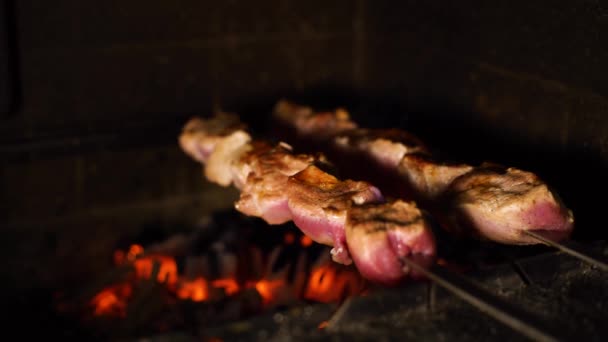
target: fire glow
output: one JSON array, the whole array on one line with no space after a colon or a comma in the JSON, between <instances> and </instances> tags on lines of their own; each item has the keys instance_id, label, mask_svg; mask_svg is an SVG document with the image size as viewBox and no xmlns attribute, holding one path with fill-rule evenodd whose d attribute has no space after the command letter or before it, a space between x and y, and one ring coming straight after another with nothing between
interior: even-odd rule
<instances>
[{"instance_id":1,"label":"fire glow","mask_svg":"<svg viewBox=\"0 0 608 342\"><path fill-rule=\"evenodd\" d=\"M300 285L289 283L284 272L265 276L259 279L239 281L234 277L211 279L200 276L190 278L179 273L176 259L169 255L154 253L146 254L143 246L134 243L127 251L117 250L114 254L114 263L118 266L127 266L132 268L131 276L124 282L105 287L89 301L93 316L125 317L129 301L136 290L137 283L143 281L153 281L165 287L174 298L184 301L199 302L212 301L237 295L245 290L254 291L259 295L263 308L267 308L300 300L328 303L341 301L346 297L358 294L364 290L365 282L354 270L338 269L342 266L333 263L324 258L311 266L308 273L300 268L297 279L301 279ZM285 245L299 243L302 248L306 248L313 244L308 237L295 238L292 233L287 233L284 240Z\"/></svg>"},{"instance_id":2,"label":"fire glow","mask_svg":"<svg viewBox=\"0 0 608 342\"><path fill-rule=\"evenodd\" d=\"M107 315L123 317L126 315L127 302L132 293L132 287L127 283L120 284L109 287L101 291L92 298L91 303L94 308L93 314L97 316L103 316Z\"/></svg>"}]
</instances>

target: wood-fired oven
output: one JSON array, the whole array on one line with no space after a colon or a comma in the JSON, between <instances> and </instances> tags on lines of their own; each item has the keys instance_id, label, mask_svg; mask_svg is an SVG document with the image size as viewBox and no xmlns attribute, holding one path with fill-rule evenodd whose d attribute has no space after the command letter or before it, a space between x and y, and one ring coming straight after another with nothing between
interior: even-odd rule
<instances>
[{"instance_id":1,"label":"wood-fired oven","mask_svg":"<svg viewBox=\"0 0 608 342\"><path fill-rule=\"evenodd\" d=\"M312 242L292 224L271 227L259 219L242 215L232 208L239 191L206 181L199 165L181 150L177 140L186 122L193 116L209 117L220 111L236 113L256 135L274 140L279 136L271 114L277 101L285 98L321 111L344 107L362 127L404 129L417 135L445 158L474 164L489 161L533 171L553 187L575 215L574 234L565 242L602 261L608 256L603 194L608 191L608 5L597 1L348 1L68 1L1 0L0 13L0 156L3 304L12 317L21 323L18 334L101 340L149 338L196 340L487 340L537 338L604 340L608 335L604 322L608 313L607 270L544 245L512 246L474 240L442 243L438 268L441 279L413 280L394 288L370 284L354 268L331 263L327 247ZM515 306L507 312L527 323L524 328L498 321L493 308L480 310L444 288L441 278L477 295L480 287L494 296L490 304Z\"/></svg>"}]
</instances>

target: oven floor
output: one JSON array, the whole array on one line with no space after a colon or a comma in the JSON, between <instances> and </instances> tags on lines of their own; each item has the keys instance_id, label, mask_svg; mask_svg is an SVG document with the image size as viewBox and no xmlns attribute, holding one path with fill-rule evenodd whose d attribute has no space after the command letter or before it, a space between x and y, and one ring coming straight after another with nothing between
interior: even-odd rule
<instances>
[{"instance_id":1,"label":"oven floor","mask_svg":"<svg viewBox=\"0 0 608 342\"><path fill-rule=\"evenodd\" d=\"M428 283L418 283L396 289L373 291L370 295L350 298L339 307L327 305L317 305L295 308L207 330L206 337L224 340L272 340L281 341L288 340L339 341L363 340L370 341L395 340L467 341L495 340L524 341L528 339L435 285ZM517 261L516 266L512 265L477 271L468 278L495 294L539 317L558 340L580 339L587 341L602 341L608 339L608 327L605 323L608 315L608 274L561 253L549 253ZM592 250L608 256L608 244L597 243Z\"/></svg>"},{"instance_id":2,"label":"oven floor","mask_svg":"<svg viewBox=\"0 0 608 342\"><path fill-rule=\"evenodd\" d=\"M190 326L188 331L169 331L164 334L146 335L119 339L119 341L138 341L144 338L151 341L231 341L352 341L417 340L434 341L529 340L523 336L430 282L414 282L395 289L373 289L367 295L352 297L340 304L304 304L276 310L244 320L216 326L199 320ZM608 327L605 323L608 316L608 274L564 254L551 252L517 259L515 263L482 268L466 273L467 278L494 294L531 313L547 324L547 328L560 340L605 341L608 337ZM9 296L4 302L12 314L8 321L20 321L11 325L21 337L54 336L64 339L76 339L94 341L107 341L109 336L100 336L98 331L92 332L70 319L58 316L52 309L52 290L33 289ZM599 255L608 256L608 242L598 242L584 246Z\"/></svg>"}]
</instances>

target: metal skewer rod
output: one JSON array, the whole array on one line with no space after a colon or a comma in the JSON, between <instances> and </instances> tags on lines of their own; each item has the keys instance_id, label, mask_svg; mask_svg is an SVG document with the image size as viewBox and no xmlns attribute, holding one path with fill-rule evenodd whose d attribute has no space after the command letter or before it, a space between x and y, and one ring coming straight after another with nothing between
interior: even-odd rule
<instances>
[{"instance_id":1,"label":"metal skewer rod","mask_svg":"<svg viewBox=\"0 0 608 342\"><path fill-rule=\"evenodd\" d=\"M608 272L608 264L605 262L600 260L596 257L589 255L589 253L582 250L582 249L571 242L567 245L563 243L559 243L551 240L543 236L532 231L524 231L524 235L525 234L539 241L540 242L557 249L569 255L579 259L603 270Z\"/></svg>"},{"instance_id":2,"label":"metal skewer rod","mask_svg":"<svg viewBox=\"0 0 608 342\"><path fill-rule=\"evenodd\" d=\"M424 276L463 300L500 322L506 325L525 336L536 341L560 341L556 336L565 336L562 334L557 334L547 329L547 324L525 311L519 308L514 306L493 294L458 275L438 268L431 269L423 267L412 260L408 258L400 258L405 266Z\"/></svg>"}]
</instances>

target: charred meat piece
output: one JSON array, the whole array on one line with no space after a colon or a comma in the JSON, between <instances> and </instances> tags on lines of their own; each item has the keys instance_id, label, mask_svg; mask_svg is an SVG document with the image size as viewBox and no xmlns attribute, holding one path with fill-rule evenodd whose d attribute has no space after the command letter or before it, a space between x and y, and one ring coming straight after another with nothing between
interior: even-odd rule
<instances>
[{"instance_id":1,"label":"charred meat piece","mask_svg":"<svg viewBox=\"0 0 608 342\"><path fill-rule=\"evenodd\" d=\"M422 212L414 203L398 200L393 202L376 205L365 205L353 207L349 212L345 228L346 238L349 243L351 255L358 269L365 277L376 280L385 284L395 284L402 281L404 270L399 258L408 257L422 265L430 266L433 260L435 242ZM419 276L412 273L414 277Z\"/></svg>"},{"instance_id":2,"label":"charred meat piece","mask_svg":"<svg viewBox=\"0 0 608 342\"><path fill-rule=\"evenodd\" d=\"M314 158L307 155L295 155L291 153L291 147L286 144L280 144L268 150L264 145L245 154L241 157L238 169L241 174L247 173L242 185L240 198L235 205L235 208L246 215L260 217L270 224L280 224L290 221L292 217L287 201L287 193L286 189L289 177L301 171L314 162ZM262 149L261 153L257 151Z\"/></svg>"},{"instance_id":3,"label":"charred meat piece","mask_svg":"<svg viewBox=\"0 0 608 342\"><path fill-rule=\"evenodd\" d=\"M316 242L335 247L332 250L333 260L343 264L350 264L351 260L348 251L344 229L347 213L353 206L373 202L382 202L383 198L379 190L366 182L357 182L349 180L342 181L312 165L290 178L286 188L289 200L288 204L293 216L294 223L307 235Z\"/></svg>"},{"instance_id":4,"label":"charred meat piece","mask_svg":"<svg viewBox=\"0 0 608 342\"><path fill-rule=\"evenodd\" d=\"M447 226L462 232L471 231L495 241L511 244L536 244L536 240L521 233L527 230L536 232L554 241L568 238L572 232L574 219L571 211L566 208L558 196L548 188L548 186L532 173L513 168L501 168L495 167L480 167L455 179L450 185L446 193L445 204L447 208L449 222Z\"/></svg>"}]
</instances>

